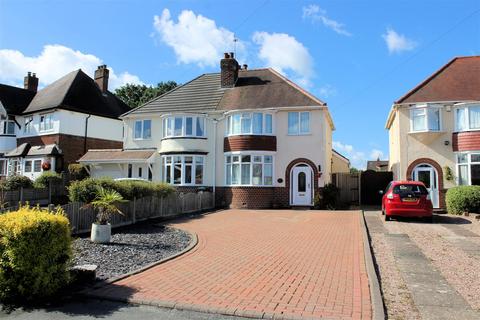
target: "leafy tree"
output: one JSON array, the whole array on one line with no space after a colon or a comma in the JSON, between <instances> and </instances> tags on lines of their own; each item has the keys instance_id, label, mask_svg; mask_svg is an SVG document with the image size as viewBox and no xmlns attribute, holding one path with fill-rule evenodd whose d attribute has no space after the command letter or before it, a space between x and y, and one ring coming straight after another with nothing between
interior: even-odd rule
<instances>
[{"instance_id":1,"label":"leafy tree","mask_svg":"<svg viewBox=\"0 0 480 320\"><path fill-rule=\"evenodd\" d=\"M359 173L359 170L357 168L353 167L350 168L350 173L355 174L355 173Z\"/></svg>"},{"instance_id":2,"label":"leafy tree","mask_svg":"<svg viewBox=\"0 0 480 320\"><path fill-rule=\"evenodd\" d=\"M137 107L167 92L178 86L178 84L174 81L168 81L166 82L161 82L154 86L150 86L134 84L127 84L116 89L115 91L115 95L125 102L128 105L132 108Z\"/></svg>"}]
</instances>

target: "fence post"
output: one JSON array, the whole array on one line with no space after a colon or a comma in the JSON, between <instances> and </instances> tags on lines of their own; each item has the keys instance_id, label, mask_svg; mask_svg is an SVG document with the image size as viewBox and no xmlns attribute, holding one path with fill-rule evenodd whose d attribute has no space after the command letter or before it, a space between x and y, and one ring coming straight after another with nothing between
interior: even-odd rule
<instances>
[{"instance_id":1,"label":"fence post","mask_svg":"<svg viewBox=\"0 0 480 320\"><path fill-rule=\"evenodd\" d=\"M23 203L23 187L20 187L20 200L19 200L22 205Z\"/></svg>"},{"instance_id":2,"label":"fence post","mask_svg":"<svg viewBox=\"0 0 480 320\"><path fill-rule=\"evenodd\" d=\"M51 182L49 179L48 184L48 189L49 193L48 198L48 203L51 204L52 202L52 189Z\"/></svg>"},{"instance_id":3,"label":"fence post","mask_svg":"<svg viewBox=\"0 0 480 320\"><path fill-rule=\"evenodd\" d=\"M133 206L132 219L132 223L135 224L136 222L136 197L134 197L133 200Z\"/></svg>"}]
</instances>

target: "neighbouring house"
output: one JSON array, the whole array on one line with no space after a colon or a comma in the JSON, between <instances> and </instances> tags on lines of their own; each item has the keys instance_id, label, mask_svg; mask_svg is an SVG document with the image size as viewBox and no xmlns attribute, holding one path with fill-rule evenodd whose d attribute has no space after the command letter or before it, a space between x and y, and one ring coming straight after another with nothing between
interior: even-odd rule
<instances>
[{"instance_id":1,"label":"neighbouring house","mask_svg":"<svg viewBox=\"0 0 480 320\"><path fill-rule=\"evenodd\" d=\"M411 180L418 180L424 182L429 190L435 208L445 208L445 193L448 188L457 185L480 185L480 56L456 57L393 104L385 127L389 130L390 158L389 166L394 175L394 179Z\"/></svg>"},{"instance_id":2,"label":"neighbouring house","mask_svg":"<svg viewBox=\"0 0 480 320\"><path fill-rule=\"evenodd\" d=\"M350 171L350 160L338 152L336 150L332 149L332 159L331 170L332 174L335 173L349 173Z\"/></svg>"},{"instance_id":3,"label":"neighbouring house","mask_svg":"<svg viewBox=\"0 0 480 320\"><path fill-rule=\"evenodd\" d=\"M216 194L216 205L245 208L258 208L300 206L312 206L319 188L330 181L332 158L332 131L334 127L327 105L272 69L261 69L249 70L245 64L241 69L233 54L226 54L220 63L221 73L204 74L121 116L125 124L124 149L111 152L100 150L91 150L78 161L87 165L93 177L110 176L117 178L139 178L169 183L181 190L211 190Z\"/></svg>"},{"instance_id":4,"label":"neighbouring house","mask_svg":"<svg viewBox=\"0 0 480 320\"><path fill-rule=\"evenodd\" d=\"M16 135L21 128L18 122L18 116L21 115L33 98L37 90L38 80L34 74L29 73L26 78L25 89L20 88L3 84L0 84L0 178L4 178L7 174L7 165L8 161L5 157L5 154L17 147Z\"/></svg>"},{"instance_id":5,"label":"neighbouring house","mask_svg":"<svg viewBox=\"0 0 480 320\"><path fill-rule=\"evenodd\" d=\"M366 170L370 170L378 172L385 172L389 171L389 161L387 160L380 160L380 158L377 158L377 160L371 160L367 161L367 165Z\"/></svg>"},{"instance_id":6,"label":"neighbouring house","mask_svg":"<svg viewBox=\"0 0 480 320\"><path fill-rule=\"evenodd\" d=\"M35 179L44 171L53 170L57 172L61 172L67 169L68 164L74 163L90 148L101 148L105 149L122 148L123 142L123 122L117 117L131 109L108 90L109 69L103 64L95 72L95 80L91 78L80 69L68 74L37 92L38 78L30 73L25 77L25 86L27 90L16 88L18 92L16 99L23 101L12 114L15 114L14 124L15 129L10 138L16 139L16 144L10 143L4 153L4 158L8 159L7 175L19 174Z\"/></svg>"}]
</instances>

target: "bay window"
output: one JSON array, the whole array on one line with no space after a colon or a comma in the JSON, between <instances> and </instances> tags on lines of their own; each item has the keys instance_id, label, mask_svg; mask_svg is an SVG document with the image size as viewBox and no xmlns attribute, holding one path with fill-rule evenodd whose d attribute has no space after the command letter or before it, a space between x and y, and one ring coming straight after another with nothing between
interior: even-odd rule
<instances>
[{"instance_id":1,"label":"bay window","mask_svg":"<svg viewBox=\"0 0 480 320\"><path fill-rule=\"evenodd\" d=\"M480 130L480 105L471 105L469 106L464 106L455 108L455 123L456 121L455 130L457 131Z\"/></svg>"},{"instance_id":2,"label":"bay window","mask_svg":"<svg viewBox=\"0 0 480 320\"><path fill-rule=\"evenodd\" d=\"M438 107L422 107L420 108L414 108L410 110L411 132L432 131L441 131L441 109Z\"/></svg>"},{"instance_id":3,"label":"bay window","mask_svg":"<svg viewBox=\"0 0 480 320\"><path fill-rule=\"evenodd\" d=\"M203 185L204 165L204 156L194 155L171 155L162 157L164 172L163 178L164 182L175 185Z\"/></svg>"},{"instance_id":4,"label":"bay window","mask_svg":"<svg viewBox=\"0 0 480 320\"><path fill-rule=\"evenodd\" d=\"M39 131L47 131L53 129L53 115L51 112L50 114L46 114L40 115L40 124Z\"/></svg>"},{"instance_id":5,"label":"bay window","mask_svg":"<svg viewBox=\"0 0 480 320\"><path fill-rule=\"evenodd\" d=\"M171 116L163 119L163 138L176 137L205 137L205 118L201 116Z\"/></svg>"},{"instance_id":6,"label":"bay window","mask_svg":"<svg viewBox=\"0 0 480 320\"><path fill-rule=\"evenodd\" d=\"M134 140L143 140L150 139L151 137L151 120L136 120L135 123Z\"/></svg>"},{"instance_id":7,"label":"bay window","mask_svg":"<svg viewBox=\"0 0 480 320\"><path fill-rule=\"evenodd\" d=\"M465 153L457 154L457 176L459 185L480 185L480 152L476 153Z\"/></svg>"},{"instance_id":8,"label":"bay window","mask_svg":"<svg viewBox=\"0 0 480 320\"><path fill-rule=\"evenodd\" d=\"M273 186L273 155L266 155L243 153L238 154L229 154L225 156L225 185L267 186Z\"/></svg>"},{"instance_id":9,"label":"bay window","mask_svg":"<svg viewBox=\"0 0 480 320\"><path fill-rule=\"evenodd\" d=\"M309 134L310 132L310 112L288 112L288 134L291 135L300 135Z\"/></svg>"},{"instance_id":10,"label":"bay window","mask_svg":"<svg viewBox=\"0 0 480 320\"><path fill-rule=\"evenodd\" d=\"M11 120L4 120L0 122L1 124L1 134L6 135L14 135L15 133L15 122Z\"/></svg>"},{"instance_id":11,"label":"bay window","mask_svg":"<svg viewBox=\"0 0 480 320\"><path fill-rule=\"evenodd\" d=\"M242 113L237 113L227 116L226 121L226 134L230 136L231 135L269 135L273 134L272 121L272 114L268 113L254 112L240 112Z\"/></svg>"}]
</instances>

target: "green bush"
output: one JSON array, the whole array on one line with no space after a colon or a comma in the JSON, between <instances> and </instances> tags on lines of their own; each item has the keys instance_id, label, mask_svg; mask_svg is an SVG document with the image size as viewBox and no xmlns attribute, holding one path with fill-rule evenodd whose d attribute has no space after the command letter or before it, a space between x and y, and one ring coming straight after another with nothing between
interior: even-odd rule
<instances>
[{"instance_id":1,"label":"green bush","mask_svg":"<svg viewBox=\"0 0 480 320\"><path fill-rule=\"evenodd\" d=\"M162 183L156 183L145 181L130 181L126 180L122 181L115 181L109 178L101 178L99 179L91 178L72 182L68 189L69 189L69 199L73 202L79 202L90 203L95 199L99 191L100 187L106 189L117 191L124 199L131 200L138 198L155 195L159 197L164 197L174 192L174 188L169 185Z\"/></svg>"},{"instance_id":2,"label":"green bush","mask_svg":"<svg viewBox=\"0 0 480 320\"><path fill-rule=\"evenodd\" d=\"M61 210L54 213L43 211L38 208L22 207L17 211L0 215L0 300L11 302L26 302L50 297L69 282L69 269L72 254L70 228L68 219L63 215Z\"/></svg>"},{"instance_id":3,"label":"green bush","mask_svg":"<svg viewBox=\"0 0 480 320\"><path fill-rule=\"evenodd\" d=\"M29 178L24 176L18 175L12 175L14 176L9 176L5 181L4 185L6 190L19 190L21 187L26 188L32 188L33 186L33 181Z\"/></svg>"},{"instance_id":4,"label":"green bush","mask_svg":"<svg viewBox=\"0 0 480 320\"><path fill-rule=\"evenodd\" d=\"M458 215L466 213L480 213L480 186L460 186L451 188L447 191L446 198L447 211L451 214L456 214Z\"/></svg>"},{"instance_id":5,"label":"green bush","mask_svg":"<svg viewBox=\"0 0 480 320\"><path fill-rule=\"evenodd\" d=\"M339 189L333 184L329 183L324 186L322 191L323 207L330 210L336 209L337 205L337 198L339 193Z\"/></svg>"},{"instance_id":6,"label":"green bush","mask_svg":"<svg viewBox=\"0 0 480 320\"><path fill-rule=\"evenodd\" d=\"M75 180L76 181L85 179L89 177L88 171L86 169L84 165L80 164L69 164L68 168L68 172L69 170L71 180Z\"/></svg>"},{"instance_id":7,"label":"green bush","mask_svg":"<svg viewBox=\"0 0 480 320\"><path fill-rule=\"evenodd\" d=\"M35 180L34 185L37 188L48 188L50 182L52 184L59 184L63 182L63 179L61 175L55 172L51 171L45 171Z\"/></svg>"}]
</instances>

